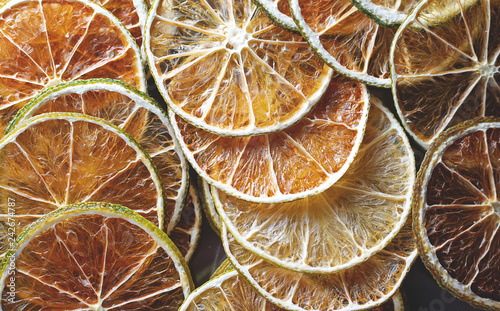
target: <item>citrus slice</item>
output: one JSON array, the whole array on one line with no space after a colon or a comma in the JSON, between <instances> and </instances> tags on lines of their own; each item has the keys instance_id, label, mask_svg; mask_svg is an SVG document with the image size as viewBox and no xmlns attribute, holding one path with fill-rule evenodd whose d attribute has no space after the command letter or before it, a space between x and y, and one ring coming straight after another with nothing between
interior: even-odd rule
<instances>
[{"instance_id":1,"label":"citrus slice","mask_svg":"<svg viewBox=\"0 0 500 311\"><path fill-rule=\"evenodd\" d=\"M351 0L352 3L363 13L374 20L380 25L387 27L398 27L408 16L408 15L415 7L420 2L417 0L389 1L390 0Z\"/></svg>"},{"instance_id":2,"label":"citrus slice","mask_svg":"<svg viewBox=\"0 0 500 311\"><path fill-rule=\"evenodd\" d=\"M274 305L267 301L253 290L234 269L229 269L229 271L225 271L219 275L211 279L200 287L193 291L186 299L179 309L179 311L194 311L203 310L207 311L230 310L254 310L277 311L286 311Z\"/></svg>"},{"instance_id":3,"label":"citrus slice","mask_svg":"<svg viewBox=\"0 0 500 311\"><path fill-rule=\"evenodd\" d=\"M366 124L369 106L368 92L363 84L337 76L331 82L327 91L313 111L298 123L286 131L270 134L247 137L223 137L199 129L183 120L170 111L173 128L186 157L200 176L213 185L235 196L245 200L270 203L287 201L309 196L326 189L343 175L353 160L360 146Z\"/></svg>"},{"instance_id":4,"label":"citrus slice","mask_svg":"<svg viewBox=\"0 0 500 311\"><path fill-rule=\"evenodd\" d=\"M183 208L180 220L169 235L169 236L184 257L187 263L189 262L198 244L201 232L202 219L202 215L199 198L196 189L191 185L187 198L185 207Z\"/></svg>"},{"instance_id":5,"label":"citrus slice","mask_svg":"<svg viewBox=\"0 0 500 311\"><path fill-rule=\"evenodd\" d=\"M222 224L222 241L228 258L236 269L249 283L256 291L272 303L284 309L302 311L311 310L341 310L346 311L363 310L379 306L388 301L396 292L417 256L415 241L411 225L411 217L406 224L395 238L382 250L371 257L365 262L357 266L333 274L311 274L296 272L274 266L268 263L239 245L227 230L226 226Z\"/></svg>"},{"instance_id":6,"label":"citrus slice","mask_svg":"<svg viewBox=\"0 0 500 311\"><path fill-rule=\"evenodd\" d=\"M0 140L0 197L2 201L0 207L0 229L2 238L10 228L7 223L15 222L15 233L17 234L30 223L38 219L48 212L72 203L95 201L113 203L127 206L163 229L164 217L163 188L157 171L151 159L135 141L124 131L103 120L85 115L65 113L53 113L33 117ZM0 256L4 254L8 247L7 239L2 239L0 245Z\"/></svg>"},{"instance_id":7,"label":"citrus slice","mask_svg":"<svg viewBox=\"0 0 500 311\"><path fill-rule=\"evenodd\" d=\"M62 208L43 217L29 226L19 237L7 254L0 267L0 279L1 309L5 311L25 309L36 310L176 310L192 289L192 283L187 264L166 234L144 218L125 207L103 203L79 203Z\"/></svg>"},{"instance_id":8,"label":"citrus slice","mask_svg":"<svg viewBox=\"0 0 500 311\"><path fill-rule=\"evenodd\" d=\"M415 175L413 151L402 129L395 118L379 102L373 101L364 139L359 152L354 161L342 178L325 191L313 196L291 202L267 204L250 203L229 195L213 187L211 188L217 210L228 230L242 246L266 260L281 267L299 272L318 273L333 273L361 263L386 246L403 226L410 213L410 204Z\"/></svg>"},{"instance_id":9,"label":"citrus slice","mask_svg":"<svg viewBox=\"0 0 500 311\"><path fill-rule=\"evenodd\" d=\"M146 19L148 10L147 3L143 0L90 0L102 6L119 19L135 39L138 46L142 47L142 34Z\"/></svg>"},{"instance_id":10,"label":"citrus slice","mask_svg":"<svg viewBox=\"0 0 500 311\"><path fill-rule=\"evenodd\" d=\"M498 263L500 250L500 119L482 118L463 123L444 132L432 144L425 157L418 175L413 205L414 210L414 227L420 256L439 284L460 298L477 307L495 310L500 310L500 267Z\"/></svg>"},{"instance_id":11,"label":"citrus slice","mask_svg":"<svg viewBox=\"0 0 500 311\"><path fill-rule=\"evenodd\" d=\"M426 0L421 2L397 32L391 50L391 72L393 80L392 91L398 112L406 128L419 144L427 148L442 131L466 120L481 116L500 116L500 39L500 3L496 1L472 1L461 0L449 1ZM452 12L456 12L455 16L448 16Z\"/></svg>"},{"instance_id":12,"label":"citrus slice","mask_svg":"<svg viewBox=\"0 0 500 311\"><path fill-rule=\"evenodd\" d=\"M165 113L156 102L144 93L134 90L118 81L106 79L93 79L91 80L80 80L58 85L44 92L33 99L24 107L20 110L6 130L8 132L30 117L49 112L76 112L104 119L125 130L133 139L137 141L150 156L157 168L164 187L166 224L168 234L179 220L188 190L189 178L189 169L178 143L174 137L171 125Z\"/></svg>"},{"instance_id":13,"label":"citrus slice","mask_svg":"<svg viewBox=\"0 0 500 311\"><path fill-rule=\"evenodd\" d=\"M327 64L341 74L370 85L389 88L391 84L389 60L389 52L395 29L382 27L361 12L348 0L324 0L313 2L302 0L290 0L290 10L300 32L315 51Z\"/></svg>"},{"instance_id":14,"label":"citrus slice","mask_svg":"<svg viewBox=\"0 0 500 311\"><path fill-rule=\"evenodd\" d=\"M209 184L204 180L200 177L199 178L198 183L201 194L202 199L201 200L203 209L211 227L219 236L220 234L221 222L220 217L217 212L210 188L210 184Z\"/></svg>"},{"instance_id":15,"label":"citrus slice","mask_svg":"<svg viewBox=\"0 0 500 311\"><path fill-rule=\"evenodd\" d=\"M69 0L65 1L53 0L13 0L0 8L0 133L2 133L17 111L40 91L66 81L99 77L119 79L141 90L146 91L146 82L139 49L133 38L116 17L100 6L86 0Z\"/></svg>"},{"instance_id":16,"label":"citrus slice","mask_svg":"<svg viewBox=\"0 0 500 311\"><path fill-rule=\"evenodd\" d=\"M225 136L242 136L269 133L290 127L308 113L327 88L332 72L314 53L302 38L273 25L264 12L258 9L250 0L240 1L200 1L158 0L153 3L148 16L144 38L145 49L151 71L159 90L172 110L195 126Z\"/></svg>"}]
</instances>

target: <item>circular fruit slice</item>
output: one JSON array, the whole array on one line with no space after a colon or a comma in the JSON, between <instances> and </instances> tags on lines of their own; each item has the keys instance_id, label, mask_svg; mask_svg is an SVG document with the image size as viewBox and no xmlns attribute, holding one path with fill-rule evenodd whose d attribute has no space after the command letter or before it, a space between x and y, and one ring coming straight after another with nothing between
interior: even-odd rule
<instances>
[{"instance_id":1,"label":"circular fruit slice","mask_svg":"<svg viewBox=\"0 0 500 311\"><path fill-rule=\"evenodd\" d=\"M483 118L463 123L446 131L437 138L431 146L425 157L418 175L413 205L414 210L414 225L420 256L439 284L460 298L477 307L495 310L500 310L500 267L497 262L500 254L500 119Z\"/></svg>"},{"instance_id":2,"label":"circular fruit slice","mask_svg":"<svg viewBox=\"0 0 500 311\"><path fill-rule=\"evenodd\" d=\"M159 90L172 110L195 126L225 136L241 136L261 134L282 130L294 124L309 112L327 88L332 72L314 53L302 38L273 25L264 12L256 7L250 0L238 1L200 1L158 0L153 3L145 29L145 48L150 68Z\"/></svg>"},{"instance_id":3,"label":"circular fruit slice","mask_svg":"<svg viewBox=\"0 0 500 311\"><path fill-rule=\"evenodd\" d=\"M199 174L208 182L236 197L246 200L266 203L288 201L309 196L326 189L343 175L353 160L360 146L366 124L369 106L368 92L363 84L337 76L332 80L327 91L313 111L293 127L285 131L271 134L247 137L223 137L201 130L186 122L170 110L170 115L175 133L188 160Z\"/></svg>"},{"instance_id":4,"label":"circular fruit slice","mask_svg":"<svg viewBox=\"0 0 500 311\"><path fill-rule=\"evenodd\" d=\"M419 2L419 0L405 0L401 1L379 0L351 0L352 3L363 13L374 20L379 24L386 27L398 27L408 16L408 15L415 7Z\"/></svg>"},{"instance_id":5,"label":"circular fruit slice","mask_svg":"<svg viewBox=\"0 0 500 311\"><path fill-rule=\"evenodd\" d=\"M466 120L481 116L500 116L500 17L500 3L496 1L477 0L473 1L450 1L426 0L421 2L397 32L391 50L391 72L393 81L392 90L398 112L406 128L419 144L427 148L442 131Z\"/></svg>"},{"instance_id":6,"label":"circular fruit slice","mask_svg":"<svg viewBox=\"0 0 500 311\"><path fill-rule=\"evenodd\" d=\"M119 79L141 90L146 90L146 82L139 49L134 39L117 18L97 4L84 0L13 0L0 8L0 132L1 134L18 110L39 92L50 87L66 81L99 77Z\"/></svg>"},{"instance_id":7,"label":"circular fruit slice","mask_svg":"<svg viewBox=\"0 0 500 311\"><path fill-rule=\"evenodd\" d=\"M80 203L62 208L43 217L28 227L19 237L14 246L6 255L0 267L0 277L1 309L5 311L25 309L34 310L176 310L192 289L192 282L186 262L166 234L138 214L125 207L103 203Z\"/></svg>"},{"instance_id":8,"label":"circular fruit slice","mask_svg":"<svg viewBox=\"0 0 500 311\"><path fill-rule=\"evenodd\" d=\"M144 0L90 0L97 3L102 6L109 11L120 20L127 29L135 39L138 46L141 47L143 39L142 36L143 27L144 27L147 16L148 8Z\"/></svg>"},{"instance_id":9,"label":"circular fruit slice","mask_svg":"<svg viewBox=\"0 0 500 311\"><path fill-rule=\"evenodd\" d=\"M415 176L414 159L413 152L405 134L395 118L381 104L373 101L364 140L355 159L343 177L325 191L307 198L291 202L267 204L250 203L229 195L212 187L212 192L218 213L232 235L242 246L266 260L284 268L300 272L317 273L330 273L337 272L361 263L386 246L403 226L410 213L410 204Z\"/></svg>"},{"instance_id":10,"label":"circular fruit slice","mask_svg":"<svg viewBox=\"0 0 500 311\"><path fill-rule=\"evenodd\" d=\"M220 235L221 222L220 217L217 212L210 188L210 184L209 184L204 180L200 177L199 178L198 183L202 198L202 206L205 213L207 219L212 229L219 235Z\"/></svg>"},{"instance_id":11,"label":"circular fruit slice","mask_svg":"<svg viewBox=\"0 0 500 311\"><path fill-rule=\"evenodd\" d=\"M284 309L302 311L311 310L363 310L379 306L389 300L398 289L417 255L416 245L411 226L411 218L408 218L407 223L389 245L360 265L333 274L311 274L296 272L274 266L268 263L239 245L227 230L226 225L222 225L222 239L224 248L229 259L234 266L256 291L272 303Z\"/></svg>"},{"instance_id":12,"label":"circular fruit slice","mask_svg":"<svg viewBox=\"0 0 500 311\"><path fill-rule=\"evenodd\" d=\"M135 141L123 130L103 120L85 115L66 113L53 113L33 117L0 140L0 231L0 256L4 254L8 247L6 234L12 230L8 224L14 221L16 235L29 224L51 211L72 203L97 201L119 204L131 208L161 228L163 228L164 209L163 188L157 171L151 159Z\"/></svg>"},{"instance_id":13,"label":"circular fruit slice","mask_svg":"<svg viewBox=\"0 0 500 311\"><path fill-rule=\"evenodd\" d=\"M192 292L186 299L179 309L179 311L193 311L204 310L208 311L229 310L254 310L277 311L286 311L272 304L254 291L243 279L238 272L228 266L228 269L224 269L220 274L212 278L203 285Z\"/></svg>"},{"instance_id":14,"label":"circular fruit slice","mask_svg":"<svg viewBox=\"0 0 500 311\"><path fill-rule=\"evenodd\" d=\"M6 130L8 132L30 117L49 112L76 112L100 118L108 121L127 132L149 154L157 168L164 187L166 222L167 234L171 231L179 220L188 190L189 178L189 169L178 143L174 137L171 125L165 113L154 100L143 93L132 89L119 81L106 79L94 79L92 80L80 80L58 85L44 92L32 100L20 110Z\"/></svg>"},{"instance_id":15,"label":"circular fruit slice","mask_svg":"<svg viewBox=\"0 0 500 311\"><path fill-rule=\"evenodd\" d=\"M290 10L300 32L319 56L330 66L341 74L370 85L389 88L391 84L389 60L389 52L395 29L382 27L361 12L348 0L323 0L314 2L303 0L290 0Z\"/></svg>"},{"instance_id":16,"label":"circular fruit slice","mask_svg":"<svg viewBox=\"0 0 500 311\"><path fill-rule=\"evenodd\" d=\"M186 202L186 206L183 208L180 220L169 235L170 238L180 251L187 263L189 262L198 244L201 232L202 219L202 215L199 198L196 189L191 185Z\"/></svg>"}]
</instances>

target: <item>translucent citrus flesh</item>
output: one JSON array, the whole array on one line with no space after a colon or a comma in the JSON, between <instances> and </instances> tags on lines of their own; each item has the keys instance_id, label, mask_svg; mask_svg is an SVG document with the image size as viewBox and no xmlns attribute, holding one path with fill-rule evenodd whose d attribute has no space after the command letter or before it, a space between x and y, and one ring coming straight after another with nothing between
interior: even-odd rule
<instances>
[{"instance_id":1,"label":"translucent citrus flesh","mask_svg":"<svg viewBox=\"0 0 500 311\"><path fill-rule=\"evenodd\" d=\"M359 147L367 117L368 103L366 89L362 84L337 77L331 82L328 90L313 111L293 127L283 132L272 134L247 137L224 137L201 130L184 121L179 117L171 114L174 128L188 159L198 172L210 182L235 195L254 201L282 201L305 196L334 182L344 173Z\"/></svg>"},{"instance_id":2,"label":"translucent citrus flesh","mask_svg":"<svg viewBox=\"0 0 500 311\"><path fill-rule=\"evenodd\" d=\"M231 269L230 271L222 274L210 280L191 294L182 305L179 311L196 311L201 310L212 311L225 310L223 311L236 310L251 310L274 311L285 311L267 301L261 296L252 290L252 289L237 272Z\"/></svg>"},{"instance_id":3,"label":"translucent citrus flesh","mask_svg":"<svg viewBox=\"0 0 500 311\"><path fill-rule=\"evenodd\" d=\"M59 112L81 113L106 120L124 130L143 147L150 156L157 169L164 186L166 226L170 232L179 219L186 195L189 174L187 166L176 141L174 141L170 123L163 111L154 101L145 94L133 90L120 83L107 80L85 80L59 86L37 97L21 110L6 130L9 130L27 118L44 113Z\"/></svg>"},{"instance_id":4,"label":"translucent citrus flesh","mask_svg":"<svg viewBox=\"0 0 500 311\"><path fill-rule=\"evenodd\" d=\"M195 188L192 185L191 187L186 200L186 204L182 211L180 220L169 235L172 241L177 247L187 262L189 262L198 244L201 232L202 216L201 208L198 196Z\"/></svg>"},{"instance_id":5,"label":"translucent citrus flesh","mask_svg":"<svg viewBox=\"0 0 500 311\"><path fill-rule=\"evenodd\" d=\"M313 2L302 0L297 0L301 14L296 10L292 10L295 19L303 21L311 29L311 33L304 32L304 30L299 28L304 36L308 37L308 41L316 51L321 46L328 55L322 52L318 53L327 63L338 71L351 77L372 84L379 84L383 82L383 87L389 87L390 68L389 63L389 52L395 29L381 27L373 20L364 15L348 0L323 0L319 2ZM333 64L332 59L336 61L339 65Z\"/></svg>"},{"instance_id":6,"label":"translucent citrus flesh","mask_svg":"<svg viewBox=\"0 0 500 311\"><path fill-rule=\"evenodd\" d=\"M65 117L49 117L33 122L3 138L0 142L0 154L2 164L0 170L0 197L2 201L0 213L2 236L0 252L2 256L8 247L7 238L7 219L14 219L16 223L17 236L25 226L47 213L70 203L99 201L119 204L129 207L157 225L163 226L163 202L161 184L151 161L136 147L122 135L108 129L98 122L90 122L84 119L72 119ZM8 209L8 202L14 202L13 211Z\"/></svg>"},{"instance_id":7,"label":"translucent citrus flesh","mask_svg":"<svg viewBox=\"0 0 500 311\"><path fill-rule=\"evenodd\" d=\"M497 122L494 128L477 130L455 138L452 144L438 154L438 158L424 174L430 174L426 183L421 185L427 189L423 202L418 204L420 216L419 226L421 227L419 244L426 262L432 271L436 271L436 265L448 275L440 277L442 283L450 284L449 277L458 283L450 289L462 297L467 295L463 289L471 293L465 300L474 302L472 296L479 296L482 300L489 299L489 308L498 308L500 304L500 294L498 290L500 283L500 269L496 263L500 255L500 210L499 206L500 188L500 123Z\"/></svg>"},{"instance_id":8,"label":"translucent citrus flesh","mask_svg":"<svg viewBox=\"0 0 500 311\"><path fill-rule=\"evenodd\" d=\"M403 132L394 118L389 119L386 110L382 111L378 105L372 105L363 143L357 156L343 177L325 191L309 197L291 202L268 204L262 204L247 202L229 195L212 187L212 191L217 209L221 218L237 241L249 250L269 261L282 267L300 272L327 273L338 271L360 263L384 247L401 228L409 215L411 196L414 178L414 166L413 153Z\"/></svg>"},{"instance_id":9,"label":"translucent citrus flesh","mask_svg":"<svg viewBox=\"0 0 500 311\"><path fill-rule=\"evenodd\" d=\"M98 12L86 3L69 0L62 1L50 0L41 1L12 1L0 10L0 86L0 132L3 132L15 113L26 103L40 91L61 82L82 78L106 77L122 80L140 89L145 89L144 75L138 48L122 26L118 26L110 17L109 13Z\"/></svg>"},{"instance_id":10,"label":"translucent citrus flesh","mask_svg":"<svg viewBox=\"0 0 500 311\"><path fill-rule=\"evenodd\" d=\"M13 300L9 300L9 290L3 286L1 306L3 310L35 309L40 310L155 310L177 310L184 298L183 289L184 285L171 257L146 230L130 219L94 212L90 214L78 215L67 218L28 236L29 242L16 254L15 269L8 271L15 280L16 295Z\"/></svg>"},{"instance_id":11,"label":"translucent citrus flesh","mask_svg":"<svg viewBox=\"0 0 500 311\"><path fill-rule=\"evenodd\" d=\"M500 116L500 62L498 58L500 51L500 3L496 1L474 1L474 5L465 0L439 1L430 0L402 26L394 43L392 58L394 75L393 93L401 116L410 133L426 148L438 134L444 130L466 120L481 116ZM458 6L456 15L443 19L439 13L451 10L446 6Z\"/></svg>"},{"instance_id":12,"label":"translucent citrus flesh","mask_svg":"<svg viewBox=\"0 0 500 311\"><path fill-rule=\"evenodd\" d=\"M327 85L331 71L314 53L302 38L273 25L266 15L249 1L161 1L155 4L148 19L146 48L150 66L160 91L174 111L195 125L222 135L247 135L273 131L292 125L308 112L319 98Z\"/></svg>"},{"instance_id":13,"label":"translucent citrus flesh","mask_svg":"<svg viewBox=\"0 0 500 311\"><path fill-rule=\"evenodd\" d=\"M288 310L362 310L379 305L388 300L395 292L401 283L417 255L416 247L411 225L411 219L406 224L394 239L382 250L371 257L365 262L355 267L331 274L311 274L295 272L272 265L268 263L239 245L223 224L222 233L223 244L229 259L238 271L249 280L252 287L273 303Z\"/></svg>"},{"instance_id":14,"label":"translucent citrus flesh","mask_svg":"<svg viewBox=\"0 0 500 311\"><path fill-rule=\"evenodd\" d=\"M138 46L142 46L142 27L141 22L146 22L140 20L140 14L147 14L145 5L143 6L135 5L140 3L142 1L126 0L91 0L104 7L104 8L108 10L119 19L135 39Z\"/></svg>"}]
</instances>

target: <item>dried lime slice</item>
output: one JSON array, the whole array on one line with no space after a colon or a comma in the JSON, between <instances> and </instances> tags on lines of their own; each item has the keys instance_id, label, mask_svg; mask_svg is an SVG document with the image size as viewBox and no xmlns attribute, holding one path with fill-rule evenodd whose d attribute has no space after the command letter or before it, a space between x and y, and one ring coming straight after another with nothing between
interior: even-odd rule
<instances>
[{"instance_id":1,"label":"dried lime slice","mask_svg":"<svg viewBox=\"0 0 500 311\"><path fill-rule=\"evenodd\" d=\"M198 173L205 180L232 195L248 201L272 203L288 201L306 197L323 191L336 182L347 170L357 153L363 137L369 108L369 95L365 85L336 75L332 80L327 91L315 108L304 118L290 129L272 134L244 137L223 137L200 129L183 120L170 111L173 128L187 159Z\"/></svg>"},{"instance_id":2,"label":"dried lime slice","mask_svg":"<svg viewBox=\"0 0 500 311\"><path fill-rule=\"evenodd\" d=\"M500 5L499 1L474 0L426 0L421 2L399 29L396 34L392 45L390 57L393 95L398 113L408 131L418 143L427 148L442 131L466 120L482 116L493 116L500 117Z\"/></svg>"},{"instance_id":3,"label":"dried lime slice","mask_svg":"<svg viewBox=\"0 0 500 311\"><path fill-rule=\"evenodd\" d=\"M0 227L1 233L0 256L4 254L8 247L6 235L10 227L6 223L15 222L15 234L19 234L26 226L49 212L72 203L97 201L118 204L131 208L162 229L164 222L164 209L163 187L157 171L151 159L135 141L123 130L101 119L80 114L62 113L52 113L36 116L28 120L0 140Z\"/></svg>"},{"instance_id":4,"label":"dried lime slice","mask_svg":"<svg viewBox=\"0 0 500 311\"><path fill-rule=\"evenodd\" d=\"M411 224L411 217L390 244L360 265L331 274L311 274L296 272L272 265L247 250L236 242L223 223L222 228L222 240L228 258L234 266L257 292L274 304L288 310L304 311L323 310L340 310L345 311L364 310L376 307L388 301L396 292L417 256L417 250Z\"/></svg>"},{"instance_id":5,"label":"dried lime slice","mask_svg":"<svg viewBox=\"0 0 500 311\"><path fill-rule=\"evenodd\" d=\"M57 210L32 223L18 238L0 266L0 309L5 311L26 309L35 310L177 310L193 286L187 265L182 256L166 234L140 215L125 207L103 203L78 203Z\"/></svg>"},{"instance_id":6,"label":"dried lime slice","mask_svg":"<svg viewBox=\"0 0 500 311\"><path fill-rule=\"evenodd\" d=\"M81 113L106 120L124 130L149 154L157 168L164 187L166 227L168 234L179 220L188 190L189 178L189 168L178 143L173 134L173 130L166 114L155 101L145 94L135 90L116 80L102 79L93 79L91 80L80 80L58 85L44 92L33 99L17 114L7 128L6 132L10 131L26 119L39 114L50 112L72 112Z\"/></svg>"},{"instance_id":7,"label":"dried lime slice","mask_svg":"<svg viewBox=\"0 0 500 311\"><path fill-rule=\"evenodd\" d=\"M266 260L283 268L300 272L317 273L331 273L340 271L361 263L383 249L401 229L410 214L410 204L415 176L414 156L411 147L403 130L396 119L378 102L372 102L364 139L357 156L345 174L337 182L321 193L291 202L269 204L248 202L229 195L212 187L212 192L218 213L232 235L242 246Z\"/></svg>"},{"instance_id":8,"label":"dried lime slice","mask_svg":"<svg viewBox=\"0 0 500 311\"><path fill-rule=\"evenodd\" d=\"M244 136L270 133L288 128L297 122L312 109L327 88L332 72L315 54L303 38L273 25L264 12L249 0L239 1L205 1L157 0L152 5L145 29L144 44L150 68L159 90L171 109L181 117L197 127L225 136Z\"/></svg>"},{"instance_id":9,"label":"dried lime slice","mask_svg":"<svg viewBox=\"0 0 500 311\"><path fill-rule=\"evenodd\" d=\"M414 227L420 256L439 284L461 299L476 307L494 310L500 310L500 269L498 262L500 253L500 118L479 118L458 125L444 132L432 144L425 157L418 175L413 205L414 217Z\"/></svg>"},{"instance_id":10,"label":"dried lime slice","mask_svg":"<svg viewBox=\"0 0 500 311\"><path fill-rule=\"evenodd\" d=\"M12 118L29 100L44 90L63 82L71 81L76 79L105 78L119 79L143 91L146 91L146 80L140 51L134 39L117 18L100 6L87 0L12 0L0 8L0 136Z\"/></svg>"},{"instance_id":11,"label":"dried lime slice","mask_svg":"<svg viewBox=\"0 0 500 311\"><path fill-rule=\"evenodd\" d=\"M314 50L325 62L339 73L348 77L373 86L389 88L391 86L389 56L390 47L396 30L392 28L384 28L358 10L349 0L324 0L311 2L307 0L290 0L290 10L300 32Z\"/></svg>"}]
</instances>

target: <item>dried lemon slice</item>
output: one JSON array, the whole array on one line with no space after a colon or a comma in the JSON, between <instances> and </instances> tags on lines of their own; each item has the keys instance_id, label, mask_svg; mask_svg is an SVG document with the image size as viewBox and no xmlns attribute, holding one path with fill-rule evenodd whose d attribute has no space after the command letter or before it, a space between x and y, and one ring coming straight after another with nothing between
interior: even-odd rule
<instances>
[{"instance_id":1,"label":"dried lemon slice","mask_svg":"<svg viewBox=\"0 0 500 311\"><path fill-rule=\"evenodd\" d=\"M87 0L69 0L65 1L53 0L12 0L0 8L0 133L2 133L17 111L32 98L42 91L57 84L77 79L102 78L119 79L141 90L146 91L146 81L140 51L134 39L116 17L100 6Z\"/></svg>"},{"instance_id":2,"label":"dried lemon slice","mask_svg":"<svg viewBox=\"0 0 500 311\"><path fill-rule=\"evenodd\" d=\"M226 136L243 136L270 133L290 127L308 113L327 88L332 72L314 53L302 37L290 33L272 24L265 14L249 0L239 1L201 1L157 0L152 5L145 29L144 43L149 65L159 90L172 110L190 123L202 129Z\"/></svg>"},{"instance_id":3,"label":"dried lemon slice","mask_svg":"<svg viewBox=\"0 0 500 311\"><path fill-rule=\"evenodd\" d=\"M211 227L217 234L220 234L221 222L220 217L217 212L213 198L211 193L210 186L206 181L199 177L198 183L201 194L201 200L203 209Z\"/></svg>"},{"instance_id":4,"label":"dried lemon slice","mask_svg":"<svg viewBox=\"0 0 500 311\"><path fill-rule=\"evenodd\" d=\"M288 130L272 134L244 137L224 137L201 130L183 120L170 111L173 128L186 157L198 173L208 182L236 197L255 202L283 202L305 197L321 192L337 181L346 171L359 149L366 124L369 106L369 100L366 88L363 84L337 76L332 80L327 91L313 111L298 123Z\"/></svg>"},{"instance_id":5,"label":"dried lemon slice","mask_svg":"<svg viewBox=\"0 0 500 311\"><path fill-rule=\"evenodd\" d=\"M193 287L187 264L166 234L144 218L125 207L101 203L79 203L62 208L43 217L31 225L21 234L11 250L6 255L0 267L0 309L5 311L25 309L40 310L176 310Z\"/></svg>"},{"instance_id":6,"label":"dried lemon slice","mask_svg":"<svg viewBox=\"0 0 500 311\"><path fill-rule=\"evenodd\" d=\"M162 184L152 160L134 140L123 130L101 119L80 114L62 113L52 113L33 117L0 140L0 238L0 256L4 254L8 247L7 233L10 227L7 223L15 222L15 235L19 234L27 225L51 211L72 203L97 201L124 205L134 210L162 229L164 221L164 201Z\"/></svg>"},{"instance_id":7,"label":"dried lemon slice","mask_svg":"<svg viewBox=\"0 0 500 311\"><path fill-rule=\"evenodd\" d=\"M164 187L166 227L168 235L179 220L188 190L189 178L189 168L178 143L174 137L171 125L165 113L155 101L145 94L131 88L116 80L104 79L93 79L91 80L80 80L58 85L44 92L33 99L24 107L20 110L6 130L8 132L30 117L49 112L76 112L100 118L108 121L127 132L133 139L137 141L150 156L157 168Z\"/></svg>"},{"instance_id":8,"label":"dried lemon slice","mask_svg":"<svg viewBox=\"0 0 500 311\"><path fill-rule=\"evenodd\" d=\"M389 52L395 29L382 27L361 12L348 0L324 0L311 2L306 0L290 0L290 10L300 32L318 55L330 66L341 74L370 85L389 88L391 85L389 59Z\"/></svg>"},{"instance_id":9,"label":"dried lemon slice","mask_svg":"<svg viewBox=\"0 0 500 311\"><path fill-rule=\"evenodd\" d=\"M319 273L330 273L337 272L361 263L385 247L401 229L410 214L410 204L415 176L414 158L412 149L402 128L388 110L375 101L372 105L364 139L356 158L342 178L323 192L303 199L285 203L261 204L248 202L229 195L212 187L212 192L218 213L232 235L244 247L267 261L284 268L300 272Z\"/></svg>"},{"instance_id":10,"label":"dried lemon slice","mask_svg":"<svg viewBox=\"0 0 500 311\"><path fill-rule=\"evenodd\" d=\"M420 256L439 284L460 298L477 307L495 310L500 309L500 267L498 263L500 250L500 119L482 118L463 123L444 132L432 144L425 157L418 175L413 205L414 217L414 225Z\"/></svg>"},{"instance_id":11,"label":"dried lemon slice","mask_svg":"<svg viewBox=\"0 0 500 311\"><path fill-rule=\"evenodd\" d=\"M496 1L476 0L425 0L420 3L396 33L391 50L391 74L393 81L392 90L397 109L405 127L418 143L427 148L442 131L466 120L482 116L500 116L500 39L500 3Z\"/></svg>"},{"instance_id":12,"label":"dried lemon slice","mask_svg":"<svg viewBox=\"0 0 500 311\"><path fill-rule=\"evenodd\" d=\"M323 310L341 310L345 311L362 310L376 307L388 301L396 292L417 256L417 251L411 225L411 217L406 224L390 244L360 265L331 274L311 274L295 272L279 267L273 266L244 248L235 241L231 234L227 232L226 225L222 225L222 240L228 258L234 266L257 292L274 304L288 310L304 311Z\"/></svg>"}]
</instances>

